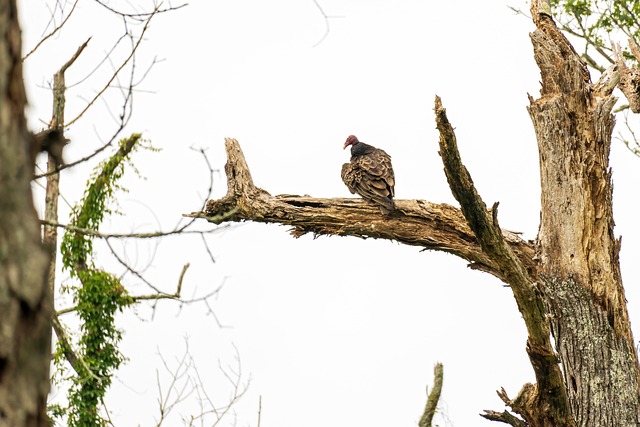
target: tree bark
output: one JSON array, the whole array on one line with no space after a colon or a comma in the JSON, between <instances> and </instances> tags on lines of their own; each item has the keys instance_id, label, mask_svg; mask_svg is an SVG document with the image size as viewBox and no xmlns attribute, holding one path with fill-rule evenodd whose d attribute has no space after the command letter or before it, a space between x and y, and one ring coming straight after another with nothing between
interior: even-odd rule
<instances>
[{"instance_id":1,"label":"tree bark","mask_svg":"<svg viewBox=\"0 0 640 427\"><path fill-rule=\"evenodd\" d=\"M528 334L526 349L536 377L537 385L526 384L516 399L511 402L504 393L503 401L533 426L557 427L573 425L569 409L569 403L561 373L550 338L550 330L546 317L544 301L533 278L507 245L498 225L497 214L497 202L490 213L477 192L470 175L461 160L453 128L449 122L439 97L435 99L436 124L440 134L440 153L449 185L456 200L460 203L462 212L480 244L484 253L492 259L506 277L526 326Z\"/></svg>"},{"instance_id":2,"label":"tree bark","mask_svg":"<svg viewBox=\"0 0 640 427\"><path fill-rule=\"evenodd\" d=\"M21 37L15 0L0 0L0 225L0 426L21 427L49 426L49 421L46 412L46 401L49 388L49 367L51 351L51 306L49 289L47 285L47 256L41 242L39 224L33 204L30 183L33 172L33 137L27 131L24 113L26 99L22 78L21 49Z\"/></svg>"},{"instance_id":3,"label":"tree bark","mask_svg":"<svg viewBox=\"0 0 640 427\"><path fill-rule=\"evenodd\" d=\"M60 173L58 169L63 162L62 153L62 148L67 141L64 135L66 96L65 72L76 60L88 44L88 40L80 46L76 52L54 75L52 118L47 132L55 133L57 138L59 151L48 151L44 218L49 224L58 222L58 205L60 194ZM58 240L57 227L50 225L44 225L43 242L49 253L48 285L53 307L55 279L58 247ZM79 365L79 358L74 352L64 327L56 313L52 309L52 326L58 340L67 360L77 373L81 372Z\"/></svg>"},{"instance_id":4,"label":"tree bark","mask_svg":"<svg viewBox=\"0 0 640 427\"><path fill-rule=\"evenodd\" d=\"M204 212L195 212L183 216L204 218L214 223L251 220L256 222L275 223L292 226L290 233L297 238L305 234L324 235L356 236L362 238L379 238L397 241L404 244L452 253L469 262L469 267L490 273L509 284L502 268L485 254L459 209L447 204L436 204L421 200L396 200L396 210L391 215L381 216L379 209L368 204L359 199L328 199L289 195L272 196L266 191L254 185L247 163L237 140L226 138L226 149L228 160L225 166L228 188L227 195L221 199L208 201ZM506 242L526 270L535 277L534 245L522 239L515 233L506 230L502 230Z\"/></svg>"},{"instance_id":5,"label":"tree bark","mask_svg":"<svg viewBox=\"0 0 640 427\"><path fill-rule=\"evenodd\" d=\"M397 210L387 216L380 215L378 209L356 199L320 199L287 195L274 196L255 186L239 145L234 139L226 139L228 193L221 200L209 200L204 211L187 215L215 222L247 220L291 225L294 237L310 232L319 235L335 235L382 238L435 250L447 251L468 261L471 267L490 273L509 284L528 331L527 352L536 376L536 384L526 384L513 400L502 390L497 393L512 412L485 411L482 417L520 427L640 426L640 372L627 310L618 257L620 246L613 233L612 186L608 160L614 119L610 112L616 100L611 94L620 77L613 69L603 74L598 82L592 83L586 66L549 16L548 4L541 0L533 0L532 16L537 28L531 35L535 59L541 71L542 85L540 99L530 98L529 112L534 126L539 148L542 194L540 230L535 244L524 241L514 234L500 228L497 219L497 204L488 209L477 192L458 152L455 135L440 101L436 96L436 121L440 134L440 152L449 184L461 208L419 200L397 200Z\"/></svg>"},{"instance_id":6,"label":"tree bark","mask_svg":"<svg viewBox=\"0 0 640 427\"><path fill-rule=\"evenodd\" d=\"M618 257L620 242L613 235L612 184L608 161L614 118L610 112L616 100L612 95L611 75L605 73L599 81L592 85L586 65L558 29L550 16L533 8L532 14L538 30L531 34L535 59L541 71L542 86L540 99L530 99L529 113L535 128L539 148L542 194L541 222L536 247L537 257L540 261L540 287L548 307L550 324L563 369L573 417L578 426L613 425L640 425L639 368L627 310Z\"/></svg>"}]
</instances>

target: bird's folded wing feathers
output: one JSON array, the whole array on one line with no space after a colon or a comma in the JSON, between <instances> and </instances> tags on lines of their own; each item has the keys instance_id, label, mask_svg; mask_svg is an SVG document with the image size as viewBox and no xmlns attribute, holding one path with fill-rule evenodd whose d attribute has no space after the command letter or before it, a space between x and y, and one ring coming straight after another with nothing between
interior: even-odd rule
<instances>
[{"instance_id":1,"label":"bird's folded wing feathers","mask_svg":"<svg viewBox=\"0 0 640 427\"><path fill-rule=\"evenodd\" d=\"M341 177L343 181L351 193L354 194L356 193L355 180L356 182L356 171L354 170L354 166L350 163L345 163L342 167Z\"/></svg>"},{"instance_id":2,"label":"bird's folded wing feathers","mask_svg":"<svg viewBox=\"0 0 640 427\"><path fill-rule=\"evenodd\" d=\"M352 157L351 162L343 164L341 176L344 182L352 194L357 193L366 200L380 205L386 209L392 209L395 203L393 203L395 179L390 156L382 150L377 149L365 156Z\"/></svg>"}]
</instances>

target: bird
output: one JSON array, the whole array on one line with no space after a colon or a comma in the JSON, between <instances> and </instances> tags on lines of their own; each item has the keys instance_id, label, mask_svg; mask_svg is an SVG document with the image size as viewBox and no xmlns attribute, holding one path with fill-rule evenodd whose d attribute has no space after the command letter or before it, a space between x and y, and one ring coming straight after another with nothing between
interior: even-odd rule
<instances>
[{"instance_id":1,"label":"bird","mask_svg":"<svg viewBox=\"0 0 640 427\"><path fill-rule=\"evenodd\" d=\"M367 202L378 205L382 213L386 215L390 213L395 209L394 196L395 179L390 156L383 150L359 141L356 136L350 135L345 141L343 149L351 145L351 154L350 163L343 164L341 175L343 181L352 194L358 194Z\"/></svg>"}]
</instances>

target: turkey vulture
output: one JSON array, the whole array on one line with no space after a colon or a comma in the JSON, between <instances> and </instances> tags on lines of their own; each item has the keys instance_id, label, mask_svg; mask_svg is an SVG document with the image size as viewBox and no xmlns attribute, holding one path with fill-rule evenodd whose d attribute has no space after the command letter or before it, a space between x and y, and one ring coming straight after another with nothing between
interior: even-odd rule
<instances>
[{"instance_id":1,"label":"turkey vulture","mask_svg":"<svg viewBox=\"0 0 640 427\"><path fill-rule=\"evenodd\" d=\"M388 214L396 208L393 200L395 180L390 156L384 151L359 141L356 136L350 135L344 144L344 150L351 144L351 156L350 163L343 164L341 175L342 179L352 194L358 193L364 200L379 206L383 214Z\"/></svg>"}]
</instances>

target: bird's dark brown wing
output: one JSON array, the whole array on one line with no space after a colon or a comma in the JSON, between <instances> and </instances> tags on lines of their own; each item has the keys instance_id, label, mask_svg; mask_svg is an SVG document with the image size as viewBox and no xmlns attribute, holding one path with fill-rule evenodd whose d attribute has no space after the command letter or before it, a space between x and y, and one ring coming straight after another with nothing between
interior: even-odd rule
<instances>
[{"instance_id":1,"label":"bird's dark brown wing","mask_svg":"<svg viewBox=\"0 0 640 427\"><path fill-rule=\"evenodd\" d=\"M380 186L385 185L388 192L386 196L395 197L394 185L395 187L395 177L391 161L391 158L384 150L376 149L368 155L363 157L368 159L361 166L364 171L371 177L372 182L378 182Z\"/></svg>"},{"instance_id":2,"label":"bird's dark brown wing","mask_svg":"<svg viewBox=\"0 0 640 427\"><path fill-rule=\"evenodd\" d=\"M388 213L395 208L394 201L393 203L395 179L390 157L384 150L376 149L365 155L353 157L350 163L344 164L342 170L342 178L346 185L352 193L356 193L368 201L379 205L383 213Z\"/></svg>"},{"instance_id":3,"label":"bird's dark brown wing","mask_svg":"<svg viewBox=\"0 0 640 427\"><path fill-rule=\"evenodd\" d=\"M354 167L354 163L345 163L342 167L341 177L343 181L352 194L356 194L356 182L360 180L361 175Z\"/></svg>"}]
</instances>

